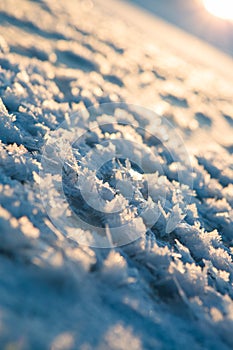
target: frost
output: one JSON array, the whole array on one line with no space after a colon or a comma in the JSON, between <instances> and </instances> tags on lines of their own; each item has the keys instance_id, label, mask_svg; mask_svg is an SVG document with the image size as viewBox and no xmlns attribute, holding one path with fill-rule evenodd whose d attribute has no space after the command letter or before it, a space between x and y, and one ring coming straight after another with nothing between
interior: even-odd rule
<instances>
[{"instance_id":1,"label":"frost","mask_svg":"<svg viewBox=\"0 0 233 350\"><path fill-rule=\"evenodd\" d=\"M182 210L180 209L178 204L176 204L172 210L172 211L173 212L169 213L166 225L166 233L170 233L171 232L175 229L177 225L185 216L182 212Z\"/></svg>"},{"instance_id":2,"label":"frost","mask_svg":"<svg viewBox=\"0 0 233 350\"><path fill-rule=\"evenodd\" d=\"M233 305L233 237L232 83L229 72L233 67L222 57L219 61L227 72L227 77L201 62L201 58L210 56L207 47L196 51L197 55L183 55L184 50L171 50L171 40L164 41L166 35L182 46L186 41L182 34L153 19L131 8L129 17L124 4L99 0L93 1L21 1L17 8L12 0L4 1L0 27L0 250L0 348L108 350L115 349L180 349L189 347L193 349L232 349ZM152 39L150 32L157 31L165 34Z\"/></svg>"},{"instance_id":3,"label":"frost","mask_svg":"<svg viewBox=\"0 0 233 350\"><path fill-rule=\"evenodd\" d=\"M159 206L154 203L151 198L149 196L147 206L141 215L145 224L146 225L150 227L154 225L158 219L160 215L160 211Z\"/></svg>"},{"instance_id":4,"label":"frost","mask_svg":"<svg viewBox=\"0 0 233 350\"><path fill-rule=\"evenodd\" d=\"M111 251L108 256L104 263L102 274L102 278L106 279L107 283L109 283L112 285L119 285L127 281L128 274L127 271L127 265L125 259L117 252L115 252Z\"/></svg>"},{"instance_id":5,"label":"frost","mask_svg":"<svg viewBox=\"0 0 233 350\"><path fill-rule=\"evenodd\" d=\"M8 112L5 105L4 104L1 98L0 99L0 114L6 116L8 115Z\"/></svg>"}]
</instances>

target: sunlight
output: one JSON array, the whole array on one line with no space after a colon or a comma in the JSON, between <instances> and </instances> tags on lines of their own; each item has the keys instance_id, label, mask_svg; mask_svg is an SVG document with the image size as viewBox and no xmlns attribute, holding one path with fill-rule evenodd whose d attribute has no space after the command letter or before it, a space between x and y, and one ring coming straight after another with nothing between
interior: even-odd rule
<instances>
[{"instance_id":1,"label":"sunlight","mask_svg":"<svg viewBox=\"0 0 233 350\"><path fill-rule=\"evenodd\" d=\"M208 12L209 12L215 16L220 18L229 20L233 20L233 1L231 0L203 0L204 5Z\"/></svg>"}]
</instances>

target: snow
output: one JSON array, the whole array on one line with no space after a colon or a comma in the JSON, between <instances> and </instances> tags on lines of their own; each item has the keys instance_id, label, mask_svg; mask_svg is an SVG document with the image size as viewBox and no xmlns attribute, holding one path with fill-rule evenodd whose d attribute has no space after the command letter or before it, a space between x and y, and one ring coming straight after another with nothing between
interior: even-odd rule
<instances>
[{"instance_id":1,"label":"snow","mask_svg":"<svg viewBox=\"0 0 233 350\"><path fill-rule=\"evenodd\" d=\"M231 349L233 345L233 263L233 195L232 82L231 78L232 64L220 53L216 53L210 65L205 61L210 49L201 43L203 59L196 48L195 54L185 53L186 36L170 28L165 24L124 4L110 0L55 1L49 0L29 2L21 0L17 10L13 0L4 0L0 16L0 194L0 347L23 349L176 349L188 346L193 349ZM190 47L198 42L189 38ZM172 36L177 45L169 43Z\"/></svg>"}]
</instances>

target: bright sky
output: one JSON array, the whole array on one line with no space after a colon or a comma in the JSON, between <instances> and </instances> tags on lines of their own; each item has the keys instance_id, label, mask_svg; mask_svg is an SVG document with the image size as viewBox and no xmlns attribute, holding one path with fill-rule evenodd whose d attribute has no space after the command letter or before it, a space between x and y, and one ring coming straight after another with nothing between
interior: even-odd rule
<instances>
[{"instance_id":1,"label":"bright sky","mask_svg":"<svg viewBox=\"0 0 233 350\"><path fill-rule=\"evenodd\" d=\"M209 12L215 16L222 18L222 19L233 20L233 0L203 0L205 6L208 11Z\"/></svg>"}]
</instances>

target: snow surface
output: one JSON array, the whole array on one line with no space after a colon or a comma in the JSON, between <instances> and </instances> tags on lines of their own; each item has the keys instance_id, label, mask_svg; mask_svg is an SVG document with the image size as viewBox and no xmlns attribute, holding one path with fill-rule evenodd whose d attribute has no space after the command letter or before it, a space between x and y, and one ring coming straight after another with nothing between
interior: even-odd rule
<instances>
[{"instance_id":1,"label":"snow surface","mask_svg":"<svg viewBox=\"0 0 233 350\"><path fill-rule=\"evenodd\" d=\"M201 48L201 52L192 48L192 40L184 35L120 2L108 1L24 1L2 0L0 15L0 192L0 349L179 349L186 346L192 349L231 349L233 345L233 263L233 157L232 64L224 56L193 40L194 46ZM76 115L76 131L85 135L79 146L75 145L63 168L63 190L75 211L93 225L105 228L109 245L119 238L111 233L125 221L133 224L131 231L140 237L129 244L112 248L98 248L97 240L101 235L82 226L77 227L77 236L66 234L67 222L59 194L59 179L57 149L52 149L54 164L47 162L45 144L53 130L58 141L61 130L68 136L72 115ZM157 141L162 136L169 142L178 133L188 151L188 163L183 158L183 149L174 145L172 157ZM125 146L120 152L126 159L116 159L101 168L95 166L116 155L116 147ZM113 218L106 214L123 202L128 211ZM116 101L145 107L148 112L137 113L127 105L116 105ZM161 123L166 118L173 127L169 129L159 127L153 113L159 114ZM104 215L94 215L86 204L99 208L107 204ZM88 194L91 187L102 195L103 203ZM100 105L104 103L113 104L115 109L107 115ZM89 108L95 104L99 117L92 121ZM47 191L50 201L46 212L42 200ZM143 188L145 174L150 188L149 196ZM90 245L79 245L80 237L88 237ZM57 217L62 227L54 227L51 215ZM175 47L174 42L190 45L190 49ZM142 165L144 172L137 168L134 161ZM214 62L208 63L210 51ZM80 191L87 203L81 202ZM60 128L65 121L67 128Z\"/></svg>"}]
</instances>

